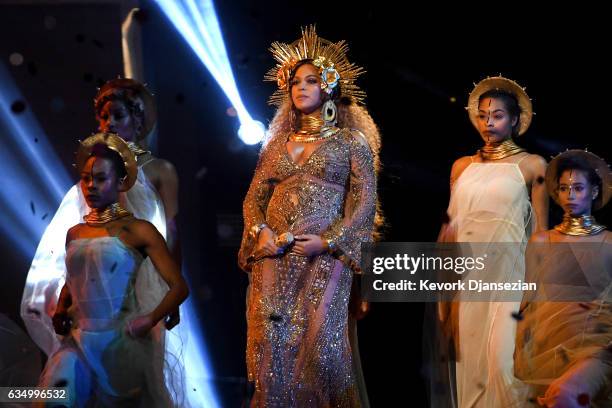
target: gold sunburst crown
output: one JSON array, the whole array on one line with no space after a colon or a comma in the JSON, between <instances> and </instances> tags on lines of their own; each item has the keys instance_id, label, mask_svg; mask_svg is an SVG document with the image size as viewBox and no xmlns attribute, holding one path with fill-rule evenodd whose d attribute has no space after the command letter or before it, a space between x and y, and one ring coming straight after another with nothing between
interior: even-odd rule
<instances>
[{"instance_id":1,"label":"gold sunburst crown","mask_svg":"<svg viewBox=\"0 0 612 408\"><path fill-rule=\"evenodd\" d=\"M339 86L341 96L350 98L354 103L363 103L366 95L356 84L356 80L365 70L348 61L347 55L348 51L348 44L344 41L333 43L316 35L316 26L312 25L302 29L302 37L290 44L278 42L272 43L270 50L277 64L267 72L263 80L277 82L278 88L269 99L270 104L279 106L289 97L290 79L297 64L304 60L312 60L312 64L319 69L321 77L321 88L327 93L331 95L335 88Z\"/></svg>"}]
</instances>

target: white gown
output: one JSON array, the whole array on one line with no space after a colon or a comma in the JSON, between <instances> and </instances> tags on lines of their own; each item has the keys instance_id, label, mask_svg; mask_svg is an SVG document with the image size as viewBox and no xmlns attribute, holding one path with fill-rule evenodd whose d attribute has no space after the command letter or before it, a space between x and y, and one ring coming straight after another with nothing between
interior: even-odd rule
<instances>
[{"instance_id":1,"label":"white gown","mask_svg":"<svg viewBox=\"0 0 612 408\"><path fill-rule=\"evenodd\" d=\"M123 243L118 237L97 237L70 241L66 257L67 273L66 284L72 296L74 311L72 315L74 324L69 336L64 338L60 347L49 359L43 372L39 386L45 387L62 386L67 387L72 406L81 407L90 406L95 402L96 406L170 407L172 403L166 389L163 373L164 351L158 347L155 331L144 338L135 339L125 334L125 328L128 321L144 312L136 294L135 281L144 257L139 252Z\"/></svg>"},{"instance_id":2,"label":"white gown","mask_svg":"<svg viewBox=\"0 0 612 408\"><path fill-rule=\"evenodd\" d=\"M83 218L90 210L87 206L78 182L65 195L56 213L44 233L38 246L27 277L20 312L28 332L34 341L49 357L60 348L62 337L55 333L51 319L55 311L60 291L64 284L66 275L65 256L65 242L68 229L77 224L83 222ZM146 220L152 223L165 238L166 236L166 223L163 203L155 189L148 180L142 168L139 165L136 183L129 191L120 195L120 202L122 206L133 213L136 218ZM184 366L178 358L183 355L184 334L175 328L172 332L166 332L161 321L153 330L157 347L165 351L165 363L164 370L166 381L176 405L186 406L184 391ZM147 313L153 310L163 298L168 289L167 285L156 270L150 259L146 258L140 266L134 287L142 313Z\"/></svg>"},{"instance_id":3,"label":"white gown","mask_svg":"<svg viewBox=\"0 0 612 408\"><path fill-rule=\"evenodd\" d=\"M524 392L520 382L515 379L513 372L513 357L516 328L516 321L511 314L519 310L520 302L460 302L458 320L460 359L456 364L456 377L458 404L459 408L474 407L507 407L520 406L524 401ZM512 163L470 163L453 186L448 212L451 225L456 233L458 242L490 243L505 242L526 243L531 232L530 220L532 211L526 184L518 165L522 157ZM519 245L515 254L496 263L495 270L487 271L487 282L498 282L524 280L524 245Z\"/></svg>"},{"instance_id":4,"label":"white gown","mask_svg":"<svg viewBox=\"0 0 612 408\"><path fill-rule=\"evenodd\" d=\"M49 356L59 347L59 340L54 330L51 319L55 311L58 298L66 277L65 254L65 243L67 231L73 226L83 222L83 216L90 211L82 194L79 184L75 184L65 195L56 213L44 233L38 246L27 277L20 311L28 332L37 345ZM148 181L142 169L139 166L137 180L134 186L126 193L121 194L120 200L122 205L134 214L136 218L146 220L152 223L165 238L166 228L163 204L155 190ZM139 294L146 293L141 300L145 310L150 311L158 304L167 290L167 286L156 271L148 257L142 265L142 273L139 273L136 287Z\"/></svg>"}]
</instances>

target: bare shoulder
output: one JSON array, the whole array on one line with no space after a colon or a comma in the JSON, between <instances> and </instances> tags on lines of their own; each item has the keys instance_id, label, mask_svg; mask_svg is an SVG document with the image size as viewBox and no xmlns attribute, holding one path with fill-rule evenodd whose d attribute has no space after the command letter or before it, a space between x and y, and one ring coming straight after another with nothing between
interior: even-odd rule
<instances>
[{"instance_id":1,"label":"bare shoulder","mask_svg":"<svg viewBox=\"0 0 612 408\"><path fill-rule=\"evenodd\" d=\"M144 169L149 178L158 189L171 184L178 184L178 177L176 169L172 163L164 159L155 158L149 162Z\"/></svg>"},{"instance_id":2,"label":"bare shoulder","mask_svg":"<svg viewBox=\"0 0 612 408\"><path fill-rule=\"evenodd\" d=\"M172 175L176 175L176 168L172 163L165 159L155 158L148 165L152 167L159 175L164 176L169 174Z\"/></svg>"},{"instance_id":3,"label":"bare shoulder","mask_svg":"<svg viewBox=\"0 0 612 408\"><path fill-rule=\"evenodd\" d=\"M159 233L154 225L148 221L140 219L134 219L126 228L133 234L139 237L143 237L143 238L155 235Z\"/></svg>"},{"instance_id":4,"label":"bare shoulder","mask_svg":"<svg viewBox=\"0 0 612 408\"><path fill-rule=\"evenodd\" d=\"M84 224L77 224L68 229L66 236L66 242L65 240L66 245L71 241L78 238L80 232Z\"/></svg>"},{"instance_id":5,"label":"bare shoulder","mask_svg":"<svg viewBox=\"0 0 612 408\"><path fill-rule=\"evenodd\" d=\"M85 224L83 224L79 223L69 228L67 232L67 235L71 236L75 236L75 234L79 234L78 233Z\"/></svg>"},{"instance_id":6,"label":"bare shoulder","mask_svg":"<svg viewBox=\"0 0 612 408\"><path fill-rule=\"evenodd\" d=\"M454 161L452 168L457 168L457 169L466 167L471 163L473 162L473 156L463 156Z\"/></svg>"},{"instance_id":7,"label":"bare shoulder","mask_svg":"<svg viewBox=\"0 0 612 408\"><path fill-rule=\"evenodd\" d=\"M549 231L541 231L531 235L529 242L535 243L548 242L549 238Z\"/></svg>"},{"instance_id":8,"label":"bare shoulder","mask_svg":"<svg viewBox=\"0 0 612 408\"><path fill-rule=\"evenodd\" d=\"M462 173L473 161L473 160L472 156L464 156L454 161L451 170L451 182L458 179L459 177Z\"/></svg>"},{"instance_id":9,"label":"bare shoulder","mask_svg":"<svg viewBox=\"0 0 612 408\"><path fill-rule=\"evenodd\" d=\"M526 183L533 186L539 185L543 185L544 181L544 177L546 172L547 164L546 160L542 156L535 154L528 154L520 160L519 165L520 169L524 176Z\"/></svg>"},{"instance_id":10,"label":"bare shoulder","mask_svg":"<svg viewBox=\"0 0 612 408\"><path fill-rule=\"evenodd\" d=\"M545 172L547 165L547 161L541 156L537 154L529 154L522 160L521 164L523 163L531 170L538 173L542 173Z\"/></svg>"}]
</instances>

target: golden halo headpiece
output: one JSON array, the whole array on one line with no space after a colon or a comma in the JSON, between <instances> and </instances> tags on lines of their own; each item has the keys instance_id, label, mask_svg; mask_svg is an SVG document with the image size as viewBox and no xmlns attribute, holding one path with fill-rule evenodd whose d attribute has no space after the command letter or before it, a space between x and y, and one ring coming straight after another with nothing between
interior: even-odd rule
<instances>
[{"instance_id":1,"label":"golden halo headpiece","mask_svg":"<svg viewBox=\"0 0 612 408\"><path fill-rule=\"evenodd\" d=\"M137 113L143 118L142 129L138 137L139 141L143 139L152 131L156 124L157 118L157 112L154 98L150 91L141 83L135 80L127 78L118 78L107 81L99 90L94 100L94 106L97 119L99 120L98 114L102 108L102 102L113 96L119 99L129 99ZM125 91L131 91L132 95L125 95Z\"/></svg>"},{"instance_id":2,"label":"golden halo headpiece","mask_svg":"<svg viewBox=\"0 0 612 408\"><path fill-rule=\"evenodd\" d=\"M137 167L136 158L126 142L116 134L106 133L99 133L89 137L79 143L79 147L76 156L76 161L75 166L78 172L80 173L88 159L93 155L95 146L99 145L103 145L119 154L125 167L127 177L122 191L127 191L133 186L137 178Z\"/></svg>"},{"instance_id":3,"label":"golden halo headpiece","mask_svg":"<svg viewBox=\"0 0 612 408\"><path fill-rule=\"evenodd\" d=\"M520 118L520 122L518 134L523 135L527 130L531 123L533 115L533 110L531 100L523 87L514 81L501 76L489 77L479 82L472 91L469 96L467 110L471 121L474 127L478 128L478 116L479 100L481 95L491 90L499 90L507 92L515 96L518 102L519 107L521 111Z\"/></svg>"},{"instance_id":4,"label":"golden halo headpiece","mask_svg":"<svg viewBox=\"0 0 612 408\"><path fill-rule=\"evenodd\" d=\"M547 190L551 197L558 203L558 180L557 176L559 161L566 158L578 157L584 160L590 167L594 169L601 179L602 183L598 197L593 202L592 208L595 210L602 208L607 204L612 196L612 174L608 165L603 159L592 153L585 150L576 149L572 149L559 154L553 158L547 167L545 177Z\"/></svg>"},{"instance_id":5,"label":"golden halo headpiece","mask_svg":"<svg viewBox=\"0 0 612 408\"><path fill-rule=\"evenodd\" d=\"M363 68L349 62L347 58L348 45L344 40L334 43L322 38L317 35L315 26L312 25L302 29L302 37L290 44L278 42L272 43L270 49L277 64L267 72L263 80L277 82L278 88L269 99L270 104L280 106L289 96L290 86L289 81L297 64L304 60L312 60L313 65L317 67L321 76L321 88L330 95L339 84L342 96L350 98L354 103L363 103L366 95L356 84L356 79L365 72Z\"/></svg>"}]
</instances>

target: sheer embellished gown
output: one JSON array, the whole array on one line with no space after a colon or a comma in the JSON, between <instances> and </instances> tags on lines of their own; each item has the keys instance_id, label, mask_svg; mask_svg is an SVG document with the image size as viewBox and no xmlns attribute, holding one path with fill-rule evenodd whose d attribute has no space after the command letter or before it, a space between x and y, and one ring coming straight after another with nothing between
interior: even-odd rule
<instances>
[{"instance_id":1,"label":"sheer embellished gown","mask_svg":"<svg viewBox=\"0 0 612 408\"><path fill-rule=\"evenodd\" d=\"M250 283L247 298L247 360L248 378L256 386L251 406L352 407L367 405L358 362L351 347L348 306L355 265L359 264L361 243L371 241L376 205L376 183L371 150L359 132L343 129L322 142L302 165L293 162L286 149L286 138L277 138L264 147L244 204L245 228L239 258L240 265L249 272ZM278 235L287 232L294 234L317 234L336 243L338 250L334 257L327 253L309 258L290 253L246 264L257 243L249 233L250 227L264 222Z\"/></svg>"}]
</instances>

